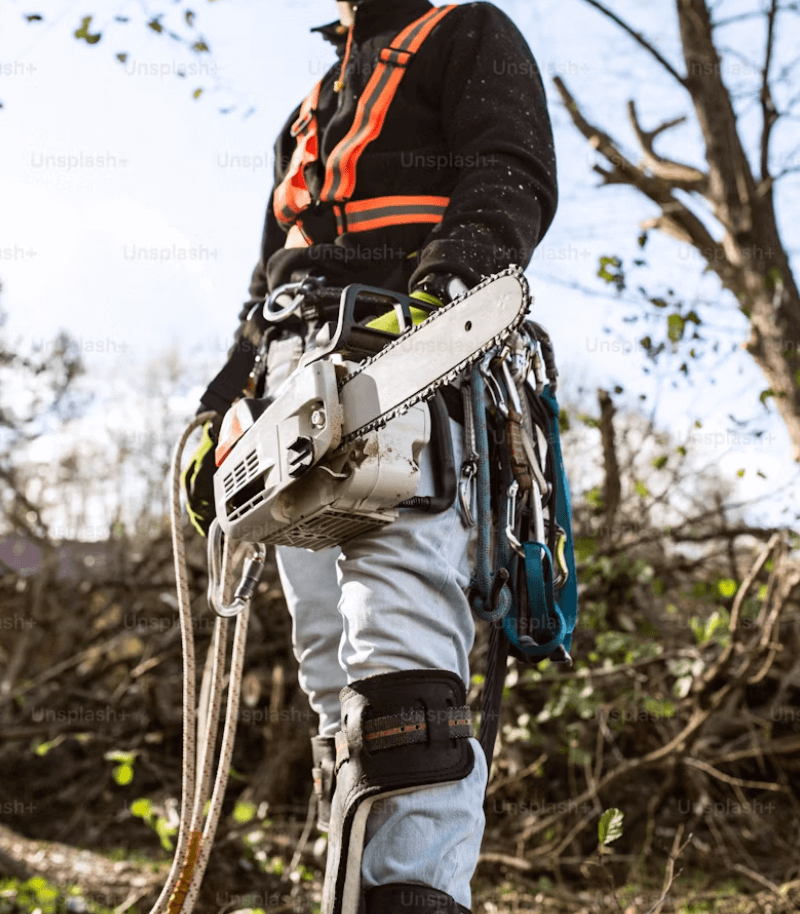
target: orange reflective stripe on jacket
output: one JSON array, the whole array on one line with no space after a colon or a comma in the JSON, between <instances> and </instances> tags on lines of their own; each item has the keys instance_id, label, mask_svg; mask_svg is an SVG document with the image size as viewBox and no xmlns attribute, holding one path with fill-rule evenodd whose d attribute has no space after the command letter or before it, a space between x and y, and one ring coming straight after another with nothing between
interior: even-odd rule
<instances>
[{"instance_id":1,"label":"orange reflective stripe on jacket","mask_svg":"<svg viewBox=\"0 0 800 914\"><path fill-rule=\"evenodd\" d=\"M312 199L306 184L304 168L319 158L316 110L318 106L321 87L321 80L302 103L298 117L291 129L291 134L297 138L297 145L293 153L286 176L275 191L273 207L277 219L285 225L291 225L302 211L310 206Z\"/></svg>"},{"instance_id":2,"label":"orange reflective stripe on jacket","mask_svg":"<svg viewBox=\"0 0 800 914\"><path fill-rule=\"evenodd\" d=\"M433 196L410 196L404 195L384 197L346 203L343 207L335 208L339 235L349 232L362 232L393 225L420 223L437 223L441 221L449 201L449 197Z\"/></svg>"},{"instance_id":3,"label":"orange reflective stripe on jacket","mask_svg":"<svg viewBox=\"0 0 800 914\"><path fill-rule=\"evenodd\" d=\"M359 101L351 129L329 155L320 202L334 204L339 234L352 231L368 231L390 225L417 223L435 223L441 220L449 198L441 197L397 196L348 203L355 190L357 165L365 149L381 132L391 103L413 57L439 22L455 8L456 4L434 8L404 29L380 55L379 61ZM317 85L303 103L299 116L291 131L299 138L287 175L276 190L273 206L276 218L285 226L293 226L299 215L313 203L302 172L306 165L317 159L319 154L316 115L321 83Z\"/></svg>"}]
</instances>

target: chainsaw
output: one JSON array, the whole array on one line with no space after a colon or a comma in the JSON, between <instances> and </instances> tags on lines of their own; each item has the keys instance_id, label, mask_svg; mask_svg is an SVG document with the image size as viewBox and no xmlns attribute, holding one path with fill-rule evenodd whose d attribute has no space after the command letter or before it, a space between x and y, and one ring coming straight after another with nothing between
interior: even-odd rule
<instances>
[{"instance_id":1,"label":"chainsaw","mask_svg":"<svg viewBox=\"0 0 800 914\"><path fill-rule=\"evenodd\" d=\"M317 336L317 345L305 353L294 371L271 399L246 397L236 402L223 418L216 454L215 499L218 522L223 533L232 540L320 550L389 524L398 516L400 504L415 494L419 478L419 455L431 437L431 420L427 402L443 385L455 382L490 351L504 344L524 319L531 302L527 283L520 268L512 267L489 278L440 308L382 290L355 284L342 290L336 329ZM356 321L357 306L362 299L392 302L401 332L394 335ZM265 305L266 318L282 319L301 302L301 293L293 305L279 312ZM422 323L413 324L410 306L430 312Z\"/></svg>"}]
</instances>

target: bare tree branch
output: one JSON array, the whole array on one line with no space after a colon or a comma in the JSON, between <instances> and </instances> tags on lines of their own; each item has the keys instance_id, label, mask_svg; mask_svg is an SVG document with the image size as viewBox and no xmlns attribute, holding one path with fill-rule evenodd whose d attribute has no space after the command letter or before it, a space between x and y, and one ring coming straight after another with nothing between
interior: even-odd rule
<instances>
[{"instance_id":1,"label":"bare tree branch","mask_svg":"<svg viewBox=\"0 0 800 914\"><path fill-rule=\"evenodd\" d=\"M649 40L604 5L596 0L584 0L591 6L596 9L625 31L641 46L650 53L659 64L681 85L685 87L685 80L652 44Z\"/></svg>"},{"instance_id":2,"label":"bare tree branch","mask_svg":"<svg viewBox=\"0 0 800 914\"><path fill-rule=\"evenodd\" d=\"M769 146L772 129L779 118L772 96L769 79L774 47L774 41L777 12L777 0L771 0L769 10L767 14L767 36L760 94L760 100L762 112L762 132L760 146L760 173L762 182L770 180L769 163Z\"/></svg>"},{"instance_id":3,"label":"bare tree branch","mask_svg":"<svg viewBox=\"0 0 800 914\"><path fill-rule=\"evenodd\" d=\"M697 168L662 157L653 148L656 137L662 133L685 122L685 116L666 121L653 130L647 131L642 128L638 119L635 102L629 99L628 106L629 118L643 152L646 164L654 175L668 181L674 186L690 190L704 191L708 180L707 175Z\"/></svg>"},{"instance_id":4,"label":"bare tree branch","mask_svg":"<svg viewBox=\"0 0 800 914\"><path fill-rule=\"evenodd\" d=\"M618 145L603 131L588 122L581 112L575 100L560 77L555 77L554 82L575 125L593 147L613 165L610 172L595 168L604 178L605 183L626 183L638 189L661 208L662 214L656 221L659 228L663 228L676 237L693 244L704 253L708 260L718 268L727 265L724 249L712 236L698 217L673 195L670 183L658 177L649 175L642 169L634 165L620 150Z\"/></svg>"}]
</instances>

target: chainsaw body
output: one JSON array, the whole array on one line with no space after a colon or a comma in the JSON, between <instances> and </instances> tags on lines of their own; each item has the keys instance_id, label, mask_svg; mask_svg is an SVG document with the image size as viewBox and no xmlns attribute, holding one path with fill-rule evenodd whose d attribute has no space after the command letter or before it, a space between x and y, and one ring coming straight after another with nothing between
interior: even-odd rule
<instances>
[{"instance_id":1,"label":"chainsaw body","mask_svg":"<svg viewBox=\"0 0 800 914\"><path fill-rule=\"evenodd\" d=\"M430 420L427 406L419 403L381 428L367 433L340 447L344 414L337 389L336 364L326 359L303 366L290 377L273 403L262 400L240 400L224 419L229 426L254 421L225 456L214 477L217 516L223 532L232 539L321 550L392 522L398 515L397 505L415 494L419 478L419 456L430 436ZM219 439L225 438L225 425Z\"/></svg>"}]
</instances>

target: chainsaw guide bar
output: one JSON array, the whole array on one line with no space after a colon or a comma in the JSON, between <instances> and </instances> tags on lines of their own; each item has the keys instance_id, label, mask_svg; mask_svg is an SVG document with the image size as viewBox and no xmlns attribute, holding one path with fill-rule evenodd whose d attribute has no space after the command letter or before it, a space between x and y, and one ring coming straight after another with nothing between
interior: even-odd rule
<instances>
[{"instance_id":1,"label":"chainsaw guide bar","mask_svg":"<svg viewBox=\"0 0 800 914\"><path fill-rule=\"evenodd\" d=\"M529 288L523 273L517 266L494 275L435 311L421 323L413 326L359 365L339 383L339 393L343 409L342 445L369 432L383 428L392 419L404 413L412 406L429 398L440 387L455 380L489 351L503 344L524 319L530 304Z\"/></svg>"}]
</instances>

